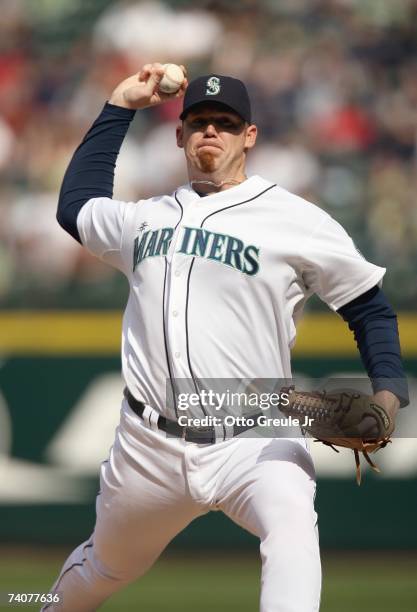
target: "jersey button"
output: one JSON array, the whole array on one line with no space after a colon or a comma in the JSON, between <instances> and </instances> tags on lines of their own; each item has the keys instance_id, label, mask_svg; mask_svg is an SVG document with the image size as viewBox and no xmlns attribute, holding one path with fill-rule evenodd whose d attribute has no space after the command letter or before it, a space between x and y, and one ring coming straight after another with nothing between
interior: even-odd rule
<instances>
[{"instance_id":1,"label":"jersey button","mask_svg":"<svg viewBox=\"0 0 417 612\"><path fill-rule=\"evenodd\" d=\"M177 317L179 313L177 312L179 311L175 310L172 312L173 317Z\"/></svg>"},{"instance_id":2,"label":"jersey button","mask_svg":"<svg viewBox=\"0 0 417 612\"><path fill-rule=\"evenodd\" d=\"M180 352L175 352L175 357L178 358L180 357Z\"/></svg>"},{"instance_id":3,"label":"jersey button","mask_svg":"<svg viewBox=\"0 0 417 612\"><path fill-rule=\"evenodd\" d=\"M174 274L175 274L176 277L179 277L181 274L182 273L178 270L176 270Z\"/></svg>"}]
</instances>

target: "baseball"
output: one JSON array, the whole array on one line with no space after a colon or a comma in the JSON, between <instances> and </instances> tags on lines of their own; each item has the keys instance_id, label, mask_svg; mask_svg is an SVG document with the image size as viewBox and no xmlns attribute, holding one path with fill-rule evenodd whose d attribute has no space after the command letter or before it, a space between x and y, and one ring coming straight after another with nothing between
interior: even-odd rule
<instances>
[{"instance_id":1,"label":"baseball","mask_svg":"<svg viewBox=\"0 0 417 612\"><path fill-rule=\"evenodd\" d=\"M162 92L170 94L178 91L185 78L182 69L178 65L174 64L165 64L163 65L165 73L161 80L159 84L159 88Z\"/></svg>"}]
</instances>

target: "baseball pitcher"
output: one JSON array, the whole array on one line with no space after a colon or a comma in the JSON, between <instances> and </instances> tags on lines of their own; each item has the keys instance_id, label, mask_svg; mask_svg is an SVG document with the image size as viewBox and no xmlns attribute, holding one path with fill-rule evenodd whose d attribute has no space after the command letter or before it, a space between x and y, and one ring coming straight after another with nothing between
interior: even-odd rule
<instances>
[{"instance_id":1,"label":"baseball pitcher","mask_svg":"<svg viewBox=\"0 0 417 612\"><path fill-rule=\"evenodd\" d=\"M246 175L246 160L257 141L257 127L252 121L250 100L245 85L239 79L215 74L198 77L189 84L185 78L177 93L166 93L159 86L164 74L163 65L154 62L118 85L75 153L65 175L59 199L58 222L92 254L124 273L131 287L123 319L121 351L125 392L121 402L121 419L108 460L102 463L94 533L68 557L51 591L61 594L62 604L46 604L43 611L91 612L118 590L147 572L173 537L197 517L213 510L224 512L233 521L259 538L262 567L260 612L311 612L319 610L321 575L316 512L314 508L315 474L307 440L302 435L291 437L247 436L251 424L241 427L214 422L203 427L185 424L174 392L178 380L229 379L238 380L291 379L290 351L296 337L296 322L308 297L315 293L347 321L354 334L375 394L367 404L377 406L384 418L381 423L360 413L363 439L386 440L392 432L398 407L407 403L407 390L392 387L391 379L403 379L396 317L380 288L385 270L363 259L344 229L323 210L261 177ZM175 98L183 96L183 108L176 131L177 146L183 149L189 180L172 193L130 203L113 199L114 168L122 142L137 111ZM330 409L320 410L315 396L314 413L330 418ZM208 417L203 405L194 406L194 416ZM300 411L302 397L289 406ZM307 397L304 409L314 402Z\"/></svg>"}]
</instances>

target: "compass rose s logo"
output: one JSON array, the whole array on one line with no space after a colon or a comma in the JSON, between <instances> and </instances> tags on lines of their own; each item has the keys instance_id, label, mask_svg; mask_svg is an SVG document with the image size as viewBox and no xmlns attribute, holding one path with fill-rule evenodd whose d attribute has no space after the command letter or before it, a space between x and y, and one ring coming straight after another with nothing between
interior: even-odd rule
<instances>
[{"instance_id":1,"label":"compass rose s logo","mask_svg":"<svg viewBox=\"0 0 417 612\"><path fill-rule=\"evenodd\" d=\"M217 76L213 76L208 79L206 84L207 88L206 91L206 95L217 95L220 91L221 87L220 84L220 80Z\"/></svg>"}]
</instances>

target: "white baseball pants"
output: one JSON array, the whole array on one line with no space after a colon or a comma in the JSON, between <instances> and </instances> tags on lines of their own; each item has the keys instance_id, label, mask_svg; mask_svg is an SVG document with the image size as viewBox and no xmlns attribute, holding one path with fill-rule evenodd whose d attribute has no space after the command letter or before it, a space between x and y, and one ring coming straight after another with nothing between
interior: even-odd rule
<instances>
[{"instance_id":1,"label":"white baseball pants","mask_svg":"<svg viewBox=\"0 0 417 612\"><path fill-rule=\"evenodd\" d=\"M236 438L215 444L197 444L174 438L167 438L165 433L147 428L142 420L132 412L124 399L122 406L121 420L108 461L102 464L100 478L101 490L96 503L97 520L91 539L77 547L66 561L52 590L61 593L63 604L46 604L41 610L51 612L92 612L112 594L141 576L150 568L173 537L186 527L193 519L212 510L221 510L236 523L260 538L260 549L262 565L260 612L313 612L319 610L321 573L316 514L314 509L315 477L313 464L304 440L268 438Z\"/></svg>"}]
</instances>

